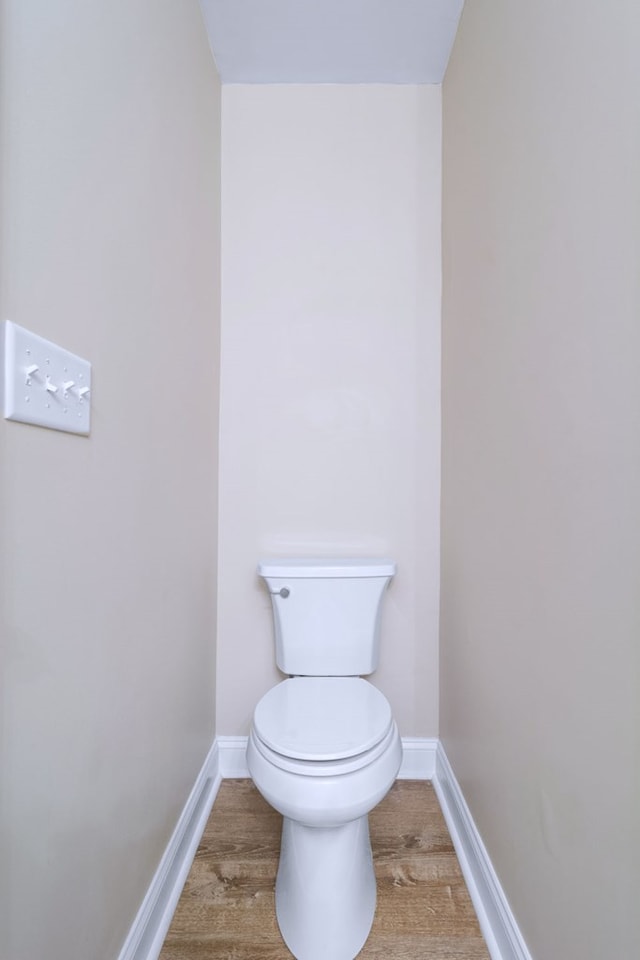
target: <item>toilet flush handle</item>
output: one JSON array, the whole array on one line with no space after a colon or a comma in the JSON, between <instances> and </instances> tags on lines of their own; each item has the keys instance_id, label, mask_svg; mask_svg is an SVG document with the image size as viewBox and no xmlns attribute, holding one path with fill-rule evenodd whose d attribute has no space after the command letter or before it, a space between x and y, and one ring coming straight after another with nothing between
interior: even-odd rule
<instances>
[{"instance_id":1,"label":"toilet flush handle","mask_svg":"<svg viewBox=\"0 0 640 960\"><path fill-rule=\"evenodd\" d=\"M279 591L270 591L271 594L275 596L279 596L284 599L288 598L290 594L290 590L286 587L282 587Z\"/></svg>"}]
</instances>

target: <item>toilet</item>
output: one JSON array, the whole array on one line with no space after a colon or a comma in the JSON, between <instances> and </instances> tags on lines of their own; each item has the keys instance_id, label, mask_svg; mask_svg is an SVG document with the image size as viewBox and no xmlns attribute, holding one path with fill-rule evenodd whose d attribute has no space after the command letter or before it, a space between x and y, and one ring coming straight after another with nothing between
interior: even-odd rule
<instances>
[{"instance_id":1,"label":"toilet","mask_svg":"<svg viewBox=\"0 0 640 960\"><path fill-rule=\"evenodd\" d=\"M388 701L379 690L362 677L372 673L378 664L380 611L384 591L395 572L395 562L383 559L277 559L261 561L257 569L270 591L273 609L277 666L289 676L267 692L255 708L247 749L247 764L257 790L284 818L275 896L277 920L285 943L297 960L354 960L368 937L375 913L376 891L367 815L389 791L401 766L402 746Z\"/></svg>"}]
</instances>

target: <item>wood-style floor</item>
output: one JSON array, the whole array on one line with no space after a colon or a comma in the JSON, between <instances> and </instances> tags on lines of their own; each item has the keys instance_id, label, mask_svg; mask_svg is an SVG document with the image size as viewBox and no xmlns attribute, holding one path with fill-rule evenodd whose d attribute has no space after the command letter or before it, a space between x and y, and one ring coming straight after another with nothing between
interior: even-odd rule
<instances>
[{"instance_id":1,"label":"wood-style floor","mask_svg":"<svg viewBox=\"0 0 640 960\"><path fill-rule=\"evenodd\" d=\"M384 801L370 814L370 830L379 898L372 930L358 960L488 960L488 955L436 796L430 782L398 780ZM291 960L291 955L281 938L275 917L274 894L282 818L263 800L249 780L229 780L222 783L165 942L159 960Z\"/></svg>"}]
</instances>

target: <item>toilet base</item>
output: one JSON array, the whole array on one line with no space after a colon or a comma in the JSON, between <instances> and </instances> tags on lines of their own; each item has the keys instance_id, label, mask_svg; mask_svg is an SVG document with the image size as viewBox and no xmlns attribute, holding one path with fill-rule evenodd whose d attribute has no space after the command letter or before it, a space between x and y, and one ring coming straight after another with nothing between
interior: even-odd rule
<instances>
[{"instance_id":1,"label":"toilet base","mask_svg":"<svg viewBox=\"0 0 640 960\"><path fill-rule=\"evenodd\" d=\"M376 887L369 835L367 815L337 827L311 827L284 817L280 857L276 886L276 915L283 939L297 960L354 960L368 937L373 921L376 903Z\"/></svg>"}]
</instances>

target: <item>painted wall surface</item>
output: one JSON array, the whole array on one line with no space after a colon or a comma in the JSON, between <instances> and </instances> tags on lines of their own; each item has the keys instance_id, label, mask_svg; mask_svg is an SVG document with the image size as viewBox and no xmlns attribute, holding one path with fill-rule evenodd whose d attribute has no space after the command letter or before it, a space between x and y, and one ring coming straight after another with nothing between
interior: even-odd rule
<instances>
[{"instance_id":1,"label":"painted wall surface","mask_svg":"<svg viewBox=\"0 0 640 960\"><path fill-rule=\"evenodd\" d=\"M222 734L246 734L257 699L281 677L275 668L270 600L255 571L259 556L392 555L399 571L384 599L381 665L372 679L388 695L403 734L429 736L437 733L437 646L439 502L439 376L441 93L438 87L347 86L232 86L223 87L222 221L223 225L218 664L218 731Z\"/></svg>"},{"instance_id":2,"label":"painted wall surface","mask_svg":"<svg viewBox=\"0 0 640 960\"><path fill-rule=\"evenodd\" d=\"M0 956L9 960L103 960L116 957L214 736L214 687L219 279L219 87L196 0L135 0L114 4L96 0L4 0L1 25L2 115L1 313L93 362L93 422L89 439L1 421L0 606L2 739L1 750Z\"/></svg>"},{"instance_id":3,"label":"painted wall surface","mask_svg":"<svg viewBox=\"0 0 640 960\"><path fill-rule=\"evenodd\" d=\"M520 4L491 0L466 6L444 87L443 545L442 550L441 737L532 954L537 959L637 957L640 947L640 715L640 177L640 7L629 1L610 6L589 0Z\"/></svg>"}]
</instances>

